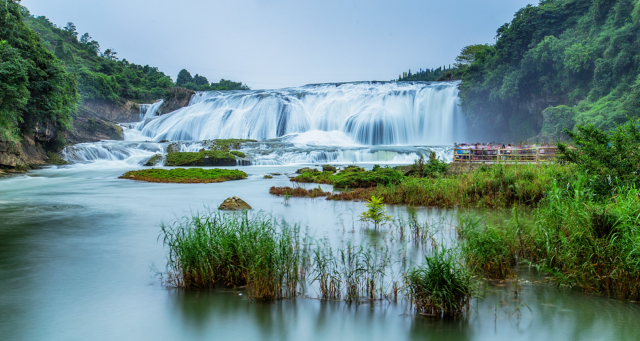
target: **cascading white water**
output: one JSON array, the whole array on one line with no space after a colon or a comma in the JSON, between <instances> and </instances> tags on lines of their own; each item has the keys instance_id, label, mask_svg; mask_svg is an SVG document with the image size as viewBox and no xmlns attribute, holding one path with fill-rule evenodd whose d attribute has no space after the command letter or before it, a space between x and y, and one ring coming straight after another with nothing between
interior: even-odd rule
<instances>
[{"instance_id":1,"label":"cascading white water","mask_svg":"<svg viewBox=\"0 0 640 341\"><path fill-rule=\"evenodd\" d=\"M275 90L200 92L193 96L189 106L158 118L145 124L141 132L142 138L156 140L201 140L223 138L245 138L263 140L312 131L339 131L355 142L366 145L436 145L451 144L456 140L462 140L466 135L464 122L458 104L458 82L407 83L387 82L363 82L361 83L325 84Z\"/></svg>"},{"instance_id":2,"label":"cascading white water","mask_svg":"<svg viewBox=\"0 0 640 341\"><path fill-rule=\"evenodd\" d=\"M154 154L166 154L167 142L149 142L162 140L179 141L181 151L197 151L205 147L203 140L221 138L250 138L261 142L243 144L242 151L247 155L242 164L267 165L301 163L346 163L359 162L405 164L433 151L443 160L451 161L451 144L456 140L464 140L466 134L464 121L458 105L458 82L423 83L365 82L357 83L311 85L277 90L199 92L192 96L189 106L162 116L155 116L163 101L140 106L144 114L139 123L124 128L125 141L106 141L73 145L66 148L62 155L71 163L90 163L98 161L109 161L121 164L142 164Z\"/></svg>"},{"instance_id":3,"label":"cascading white water","mask_svg":"<svg viewBox=\"0 0 640 341\"><path fill-rule=\"evenodd\" d=\"M142 130L147 122L155 118L158 110L164 104L164 100L160 100L152 104L139 104L141 118L140 122L136 126L136 130Z\"/></svg>"}]
</instances>

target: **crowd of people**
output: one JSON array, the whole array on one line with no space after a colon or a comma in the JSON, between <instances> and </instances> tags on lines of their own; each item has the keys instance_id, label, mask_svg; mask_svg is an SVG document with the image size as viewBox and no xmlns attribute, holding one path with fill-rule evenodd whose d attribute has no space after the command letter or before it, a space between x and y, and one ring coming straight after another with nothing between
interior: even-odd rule
<instances>
[{"instance_id":1,"label":"crowd of people","mask_svg":"<svg viewBox=\"0 0 640 341\"><path fill-rule=\"evenodd\" d=\"M545 144L517 145L496 143L494 142L483 144L484 143L454 143L454 160L477 160L482 161L497 160L499 154L502 160L513 159L513 158L522 159L532 158L539 155L546 156L555 154L556 150L555 146Z\"/></svg>"}]
</instances>

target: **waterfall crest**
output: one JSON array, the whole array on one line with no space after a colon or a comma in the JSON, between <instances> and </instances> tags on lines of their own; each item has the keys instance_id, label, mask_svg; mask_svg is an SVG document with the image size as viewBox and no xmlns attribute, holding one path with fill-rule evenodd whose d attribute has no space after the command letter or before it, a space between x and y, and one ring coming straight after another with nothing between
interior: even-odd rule
<instances>
[{"instance_id":1,"label":"waterfall crest","mask_svg":"<svg viewBox=\"0 0 640 341\"><path fill-rule=\"evenodd\" d=\"M459 107L459 82L362 82L360 83L322 84L275 90L229 91L200 92L192 96L189 106L149 121L147 116L153 109L148 109L144 119L136 128L141 131L140 138L155 140L172 140L191 141L224 138L244 138L260 140L272 139L291 134L300 134L314 131L343 133L345 137L363 145L445 145L466 138L466 128Z\"/></svg>"}]
</instances>

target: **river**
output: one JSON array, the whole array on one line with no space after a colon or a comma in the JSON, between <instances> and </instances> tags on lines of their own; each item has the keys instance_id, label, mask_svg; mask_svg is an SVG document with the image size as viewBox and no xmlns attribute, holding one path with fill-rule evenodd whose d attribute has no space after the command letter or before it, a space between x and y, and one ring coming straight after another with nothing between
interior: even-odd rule
<instances>
[{"instance_id":1,"label":"river","mask_svg":"<svg viewBox=\"0 0 640 341\"><path fill-rule=\"evenodd\" d=\"M261 140L245 147L253 164L241 168L250 175L246 180L212 184L157 184L118 179L125 171L136 169L150 156L165 151L166 143L160 141L170 133L178 141L182 131L173 124L161 130L162 122L150 115L150 123L129 131L128 141L110 141L72 146L65 151L70 166L51 167L0 179L0 339L5 340L227 340L497 340L638 340L640 336L636 323L640 317L640 307L637 303L620 301L530 282L541 277L525 269L519 269L520 283L507 282L485 282L481 297L472 302L473 309L463 318L442 320L414 314L405 300L348 303L301 297L269 303L252 302L239 290L182 290L165 286L156 273L165 269L167 251L160 240L160 224L197 211L216 207L227 197L239 195L257 210L262 210L290 223L298 223L312 236L337 242L348 240L358 243L373 243L380 237L362 226L356 216L365 209L363 203L294 198L287 201L269 194L269 187L291 185L285 174L263 179L269 173L292 173L299 168L325 162L357 163L369 168L375 163L393 164L409 162L431 149L446 157L451 145L433 147L418 139L401 144L383 144L398 135L377 136L374 123L372 134L349 132L346 118L332 130L323 130L321 125L311 125L304 131L280 133L263 129L264 136L239 136ZM455 219L457 211L420 207L418 213L421 220ZM218 115L217 104L208 103L208 109L198 109L200 118ZM169 115L184 115L181 121L192 119L195 109L191 106ZM398 206L388 208L394 217L407 217L407 207ZM199 148L198 142L182 139L181 149ZM227 137L202 129L207 138ZM252 110L245 108L229 115L246 114ZM443 228L442 235L453 235L455 230ZM211 98L220 94L202 94Z\"/></svg>"}]
</instances>

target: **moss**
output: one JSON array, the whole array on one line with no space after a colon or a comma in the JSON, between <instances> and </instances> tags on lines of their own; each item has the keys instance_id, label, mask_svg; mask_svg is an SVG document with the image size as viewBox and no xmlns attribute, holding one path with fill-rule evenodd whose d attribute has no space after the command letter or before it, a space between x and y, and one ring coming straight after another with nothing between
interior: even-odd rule
<instances>
[{"instance_id":1,"label":"moss","mask_svg":"<svg viewBox=\"0 0 640 341\"><path fill-rule=\"evenodd\" d=\"M228 152L222 151L201 151L199 152L176 152L167 154L165 165L168 166L232 166L236 165L236 159L234 155Z\"/></svg>"},{"instance_id":2,"label":"moss","mask_svg":"<svg viewBox=\"0 0 640 341\"><path fill-rule=\"evenodd\" d=\"M46 153L48 158L47 157L46 163L56 165L65 165L69 164L65 160L61 158L56 154L50 151Z\"/></svg>"},{"instance_id":3,"label":"moss","mask_svg":"<svg viewBox=\"0 0 640 341\"><path fill-rule=\"evenodd\" d=\"M227 151L231 149L240 149L242 144L248 142L257 142L256 140L246 139L217 139L213 140L205 140L204 143L205 147L212 150L220 150Z\"/></svg>"},{"instance_id":4,"label":"moss","mask_svg":"<svg viewBox=\"0 0 640 341\"><path fill-rule=\"evenodd\" d=\"M162 156L161 154L157 154L148 159L144 165L145 166L155 166L162 160Z\"/></svg>"},{"instance_id":5,"label":"moss","mask_svg":"<svg viewBox=\"0 0 640 341\"><path fill-rule=\"evenodd\" d=\"M129 171L119 178L143 181L165 183L213 183L234 180L239 180L247 178L247 174L244 171L223 169L213 169L191 168L188 169L180 168L174 169L149 169L134 171Z\"/></svg>"},{"instance_id":6,"label":"moss","mask_svg":"<svg viewBox=\"0 0 640 341\"><path fill-rule=\"evenodd\" d=\"M167 152L168 154L180 152L181 148L179 144L174 142L174 143L169 144L167 147Z\"/></svg>"},{"instance_id":7,"label":"moss","mask_svg":"<svg viewBox=\"0 0 640 341\"><path fill-rule=\"evenodd\" d=\"M268 175L264 175L264 179L271 179L274 177L271 175L266 174Z\"/></svg>"},{"instance_id":8,"label":"moss","mask_svg":"<svg viewBox=\"0 0 640 341\"><path fill-rule=\"evenodd\" d=\"M335 175L331 171L322 172L309 168L298 170L302 174L290 180L295 182L310 183L332 184L336 187L341 188L361 188L374 187L380 184L385 185L399 183L404 177L402 173L394 169L380 168L374 171L365 171L362 167L350 166Z\"/></svg>"},{"instance_id":9,"label":"moss","mask_svg":"<svg viewBox=\"0 0 640 341\"><path fill-rule=\"evenodd\" d=\"M246 157L245 153L238 151L230 151L230 153L236 156L241 158L245 158Z\"/></svg>"}]
</instances>

